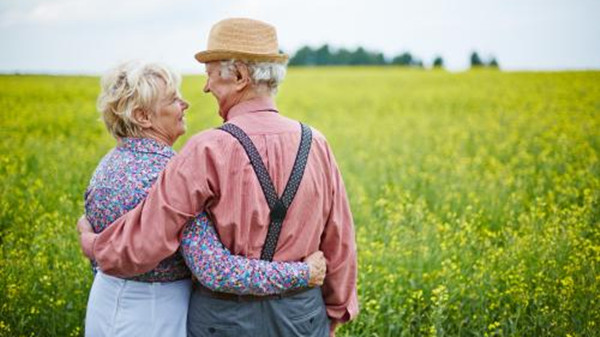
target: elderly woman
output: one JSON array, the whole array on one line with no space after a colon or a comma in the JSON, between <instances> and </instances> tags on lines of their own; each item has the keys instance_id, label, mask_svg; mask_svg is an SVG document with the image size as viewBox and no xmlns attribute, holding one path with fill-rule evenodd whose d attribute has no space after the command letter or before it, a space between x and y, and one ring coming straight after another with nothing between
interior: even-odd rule
<instances>
[{"instance_id":1,"label":"elderly woman","mask_svg":"<svg viewBox=\"0 0 600 337\"><path fill-rule=\"evenodd\" d=\"M322 283L324 262L319 253L306 259L311 263L287 263L252 260L232 255L220 242L207 216L203 213L187 224L183 241L185 257L177 253L165 259L154 269L146 273L128 278L111 277L98 269L90 293L86 316L86 336L186 336L186 321L191 288L190 275L204 286L215 291L242 294L266 295ZM166 67L159 64L129 62L118 66L103 77L101 93L98 100L98 108L109 132L118 140L118 145L103 158L93 175L85 195L86 216L96 233L103 231L108 225L142 201L161 172L176 153L171 146L186 131L185 116L188 103L182 99L178 89L180 78Z\"/></svg>"}]
</instances>

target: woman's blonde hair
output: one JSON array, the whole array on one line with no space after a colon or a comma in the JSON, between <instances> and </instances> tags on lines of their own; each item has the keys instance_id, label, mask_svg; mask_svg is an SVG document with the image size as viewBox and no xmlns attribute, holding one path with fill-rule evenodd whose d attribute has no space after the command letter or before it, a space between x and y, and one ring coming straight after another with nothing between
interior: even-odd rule
<instances>
[{"instance_id":1,"label":"woman's blonde hair","mask_svg":"<svg viewBox=\"0 0 600 337\"><path fill-rule=\"evenodd\" d=\"M142 129L133 117L133 113L137 108L149 113L154 112L160 96L160 83L165 84L166 95L179 94L180 76L163 64L155 63L147 63L139 61L129 61L120 64L106 73L101 80L101 92L97 101L97 107L108 130L115 138L130 137L142 137Z\"/></svg>"}]
</instances>

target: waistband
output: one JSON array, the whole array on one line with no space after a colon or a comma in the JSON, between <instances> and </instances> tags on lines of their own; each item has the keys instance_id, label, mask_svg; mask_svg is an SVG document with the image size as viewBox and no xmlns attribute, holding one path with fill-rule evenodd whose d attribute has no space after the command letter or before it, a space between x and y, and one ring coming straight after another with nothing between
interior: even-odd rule
<instances>
[{"instance_id":1,"label":"waistband","mask_svg":"<svg viewBox=\"0 0 600 337\"><path fill-rule=\"evenodd\" d=\"M165 281L161 282L157 281L153 282L142 281L138 281L133 279L122 278L103 273L102 271L98 270L95 277L99 277L113 283L126 284L129 286L140 287L149 287L153 286L170 287L178 287L181 285L185 285L191 282L190 278L186 278L172 281Z\"/></svg>"},{"instance_id":2,"label":"waistband","mask_svg":"<svg viewBox=\"0 0 600 337\"><path fill-rule=\"evenodd\" d=\"M230 301L241 302L250 302L280 299L289 297L309 291L315 289L310 287L290 290L279 294L259 295L243 295L219 292L214 291L207 288L194 279L193 286L194 291L204 295L212 298Z\"/></svg>"}]
</instances>

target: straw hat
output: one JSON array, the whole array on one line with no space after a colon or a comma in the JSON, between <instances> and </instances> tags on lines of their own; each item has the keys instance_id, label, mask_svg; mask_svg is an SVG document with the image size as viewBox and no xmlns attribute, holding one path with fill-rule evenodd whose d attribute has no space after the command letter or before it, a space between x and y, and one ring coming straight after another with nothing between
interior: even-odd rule
<instances>
[{"instance_id":1,"label":"straw hat","mask_svg":"<svg viewBox=\"0 0 600 337\"><path fill-rule=\"evenodd\" d=\"M274 27L266 23L257 20L242 18L229 18L221 21L215 24L210 31L207 46L207 50L196 53L195 57L199 62L204 63L215 61L233 59L239 59L253 61L284 63L288 60L288 55L279 52L276 31Z\"/></svg>"}]
</instances>

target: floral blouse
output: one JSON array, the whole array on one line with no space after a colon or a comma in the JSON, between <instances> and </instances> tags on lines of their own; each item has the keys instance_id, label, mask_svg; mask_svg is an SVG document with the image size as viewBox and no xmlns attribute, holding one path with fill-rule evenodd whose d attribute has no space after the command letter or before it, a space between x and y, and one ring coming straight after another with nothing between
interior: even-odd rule
<instances>
[{"instance_id":1,"label":"floral blouse","mask_svg":"<svg viewBox=\"0 0 600 337\"><path fill-rule=\"evenodd\" d=\"M286 290L307 287L309 275L308 265L300 262L270 262L233 255L220 242L216 232L206 214L202 213L188 223L184 229L180 251L160 262L156 268L146 273L129 278L144 282L168 282L190 277L190 270L196 280L211 290L230 293L262 295L280 293ZM172 148L149 138L123 138L115 149L111 150L101 161L93 175L85 195L85 208L87 218L96 233L100 232L118 218L133 208L144 199L160 173L175 154Z\"/></svg>"}]
</instances>

